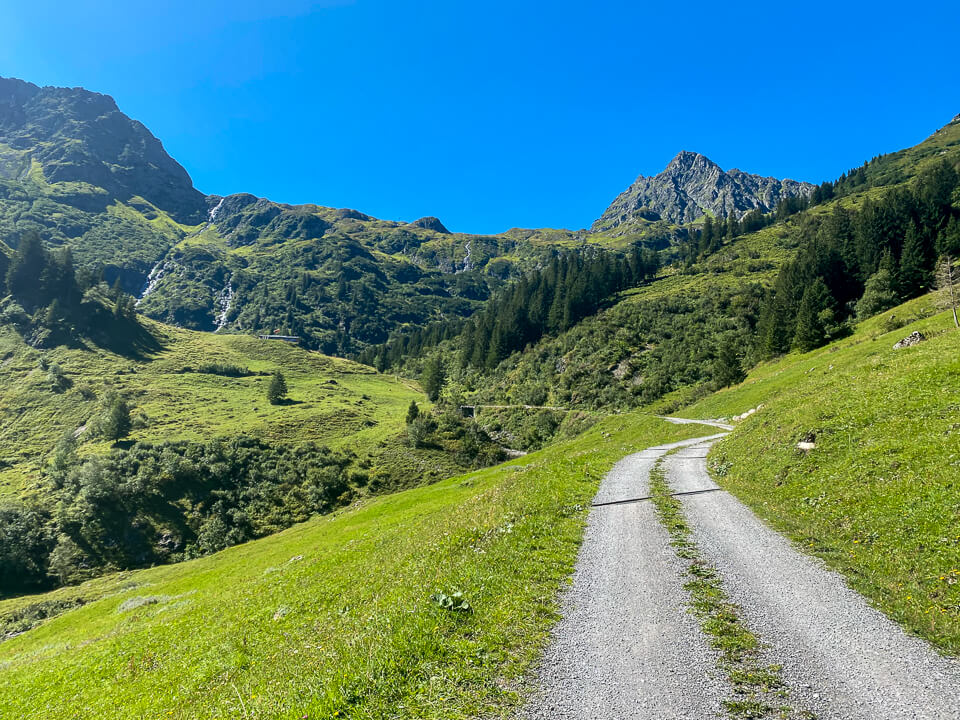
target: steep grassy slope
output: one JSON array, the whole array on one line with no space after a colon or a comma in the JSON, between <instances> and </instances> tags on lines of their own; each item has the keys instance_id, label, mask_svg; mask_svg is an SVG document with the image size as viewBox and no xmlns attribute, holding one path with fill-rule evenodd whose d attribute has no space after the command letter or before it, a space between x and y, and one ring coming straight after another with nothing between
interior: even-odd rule
<instances>
[{"instance_id":1,"label":"steep grassy slope","mask_svg":"<svg viewBox=\"0 0 960 720\"><path fill-rule=\"evenodd\" d=\"M844 574L883 611L949 653L960 654L960 396L960 337L949 314L934 314L927 296L864 322L851 337L805 355L794 354L756 368L742 385L711 395L683 411L690 418L735 415L762 404L763 408L746 420L711 452L713 470L719 482L750 504L757 513ZM895 350L893 344L916 329L929 339L914 347ZM814 441L817 447L806 454L796 448L800 440Z\"/></svg>"},{"instance_id":2,"label":"steep grassy slope","mask_svg":"<svg viewBox=\"0 0 960 720\"><path fill-rule=\"evenodd\" d=\"M0 494L14 493L30 484L64 432L84 427L97 411L99 396L112 389L128 397L136 423L131 441L209 440L215 437L249 434L278 443L322 442L336 448L347 445L357 453L382 453L378 446L403 431L405 413L411 400L423 402L423 395L411 383L375 373L371 368L311 352L279 342L264 342L248 336L219 336L178 329L146 321L157 344L140 355L122 355L94 346L39 351L29 347L11 329L0 331L0 410L4 417L0 433ZM286 375L293 404L274 406L267 403L266 390L270 373L279 368ZM196 371L203 365L216 363L239 366L256 374L246 377L225 377ZM80 455L108 452L109 442L80 433ZM422 470L435 478L457 468L438 454ZM64 379L61 383L51 376L50 368L57 365ZM408 452L393 447L399 463ZM416 465L432 456L425 452Z\"/></svg>"},{"instance_id":3,"label":"steep grassy slope","mask_svg":"<svg viewBox=\"0 0 960 720\"><path fill-rule=\"evenodd\" d=\"M22 233L36 229L50 245L70 245L79 263L103 268L109 284L118 279L130 290L137 288L154 261L185 235L186 229L201 223L207 212L207 199L193 187L187 172L166 154L161 143L141 124L123 114L111 97L77 88L39 87L19 80L0 78L0 237L15 247Z\"/></svg>"},{"instance_id":4,"label":"steep grassy slope","mask_svg":"<svg viewBox=\"0 0 960 720\"><path fill-rule=\"evenodd\" d=\"M495 468L367 502L276 535L188 563L113 576L42 596L0 602L0 624L13 631L30 625L29 619L87 603L0 644L0 706L13 717L154 718L272 717L287 718L468 718L501 716L517 703L519 683L557 614L556 594L572 568L588 505L603 472L626 453L659 443L706 433L702 426L673 426L645 415L610 418L577 439Z\"/></svg>"}]
</instances>

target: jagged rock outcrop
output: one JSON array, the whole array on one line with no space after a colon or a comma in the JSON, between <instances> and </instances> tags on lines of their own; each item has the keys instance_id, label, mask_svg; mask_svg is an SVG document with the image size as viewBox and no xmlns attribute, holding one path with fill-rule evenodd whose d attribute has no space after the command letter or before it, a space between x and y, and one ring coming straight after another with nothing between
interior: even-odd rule
<instances>
[{"instance_id":1,"label":"jagged rock outcrop","mask_svg":"<svg viewBox=\"0 0 960 720\"><path fill-rule=\"evenodd\" d=\"M812 184L753 175L736 169L725 171L706 157L698 153L682 151L668 164L664 171L653 177L640 176L627 190L621 193L593 225L593 230L604 230L639 220L663 219L673 223L694 222L708 213L718 217L724 217L733 214L739 217L756 208L766 211L772 210L782 198L811 194L814 188Z\"/></svg>"},{"instance_id":2,"label":"jagged rock outcrop","mask_svg":"<svg viewBox=\"0 0 960 720\"><path fill-rule=\"evenodd\" d=\"M427 216L410 223L410 225L418 228L430 230L448 235L450 232L437 217Z\"/></svg>"}]
</instances>

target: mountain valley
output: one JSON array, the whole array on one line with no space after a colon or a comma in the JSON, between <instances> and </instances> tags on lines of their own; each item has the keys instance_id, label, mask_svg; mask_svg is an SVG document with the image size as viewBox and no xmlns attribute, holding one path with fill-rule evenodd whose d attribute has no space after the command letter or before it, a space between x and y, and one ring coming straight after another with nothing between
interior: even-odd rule
<instances>
[{"instance_id":1,"label":"mountain valley","mask_svg":"<svg viewBox=\"0 0 960 720\"><path fill-rule=\"evenodd\" d=\"M570 614L563 598L586 533L596 532L595 494L626 455L649 459L652 534L673 532L663 551L697 552L691 584L717 580L688 608L703 626L722 717L805 717L789 696L856 705L838 689L797 685L784 648L742 633L737 623L759 625L748 591L732 576L708 565L694 506L657 481L660 463L682 463L670 443L717 440L702 456L710 481L852 588L895 636L954 660L960 652L960 563L957 404L960 272L960 115L916 146L875 158L820 185L723 170L703 155L683 150L657 176L640 176L586 229L512 229L494 236L449 231L440 217L385 221L352 209L279 203L249 194L205 195L144 125L124 115L107 95L0 78L0 678L0 706L13 717L98 718L440 718L523 717L557 621Z\"/></svg>"}]
</instances>

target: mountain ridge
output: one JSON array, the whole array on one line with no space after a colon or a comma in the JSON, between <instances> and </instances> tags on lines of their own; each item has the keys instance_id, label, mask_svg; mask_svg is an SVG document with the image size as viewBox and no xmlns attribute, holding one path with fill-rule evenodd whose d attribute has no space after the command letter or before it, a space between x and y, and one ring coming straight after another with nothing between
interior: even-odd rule
<instances>
[{"instance_id":1,"label":"mountain ridge","mask_svg":"<svg viewBox=\"0 0 960 720\"><path fill-rule=\"evenodd\" d=\"M50 183L79 182L103 188L115 198L124 201L139 196L186 224L201 220L206 208L206 195L195 189L187 171L166 152L161 141L142 123L124 114L111 96L79 88L42 87L22 80L0 77L0 135L8 149L2 154L23 153L41 164L45 179Z\"/></svg>"},{"instance_id":2,"label":"mountain ridge","mask_svg":"<svg viewBox=\"0 0 960 720\"><path fill-rule=\"evenodd\" d=\"M682 149L659 174L652 176L641 175L616 198L591 227L594 232L631 224L637 220L663 219L679 224L694 222L707 214L719 217L734 215L739 219L752 210L768 212L774 209L779 201L786 198L811 195L815 187L813 184L750 174L736 168L726 171L703 154Z\"/></svg>"}]
</instances>

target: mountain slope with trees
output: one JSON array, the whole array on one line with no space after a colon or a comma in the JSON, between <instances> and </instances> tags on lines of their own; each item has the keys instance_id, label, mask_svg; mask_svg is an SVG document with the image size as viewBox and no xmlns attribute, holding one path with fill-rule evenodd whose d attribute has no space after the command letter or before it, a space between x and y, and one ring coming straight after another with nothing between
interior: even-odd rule
<instances>
[{"instance_id":1,"label":"mountain slope with trees","mask_svg":"<svg viewBox=\"0 0 960 720\"><path fill-rule=\"evenodd\" d=\"M960 198L957 167L960 163L960 122L955 120L915 148L875 160L815 189L808 202L757 218L758 230L743 232L746 222L707 223L677 245L657 278L637 288L605 297L598 313L562 330L548 324L543 339L526 338L515 344L497 365L475 363L495 333L508 336L531 319L499 313L500 331L491 325L478 338L475 323L440 329L410 339L414 351L406 356L395 351L409 341L396 337L382 356L415 374L424 361L419 354L436 355L444 366L450 393L484 403L524 403L587 409L624 408L650 403L680 387L699 384L705 392L759 361L794 349L809 350L847 334L853 323L930 290L941 258L956 260L960 247ZM526 313L537 308L525 303Z\"/></svg>"}]
</instances>

